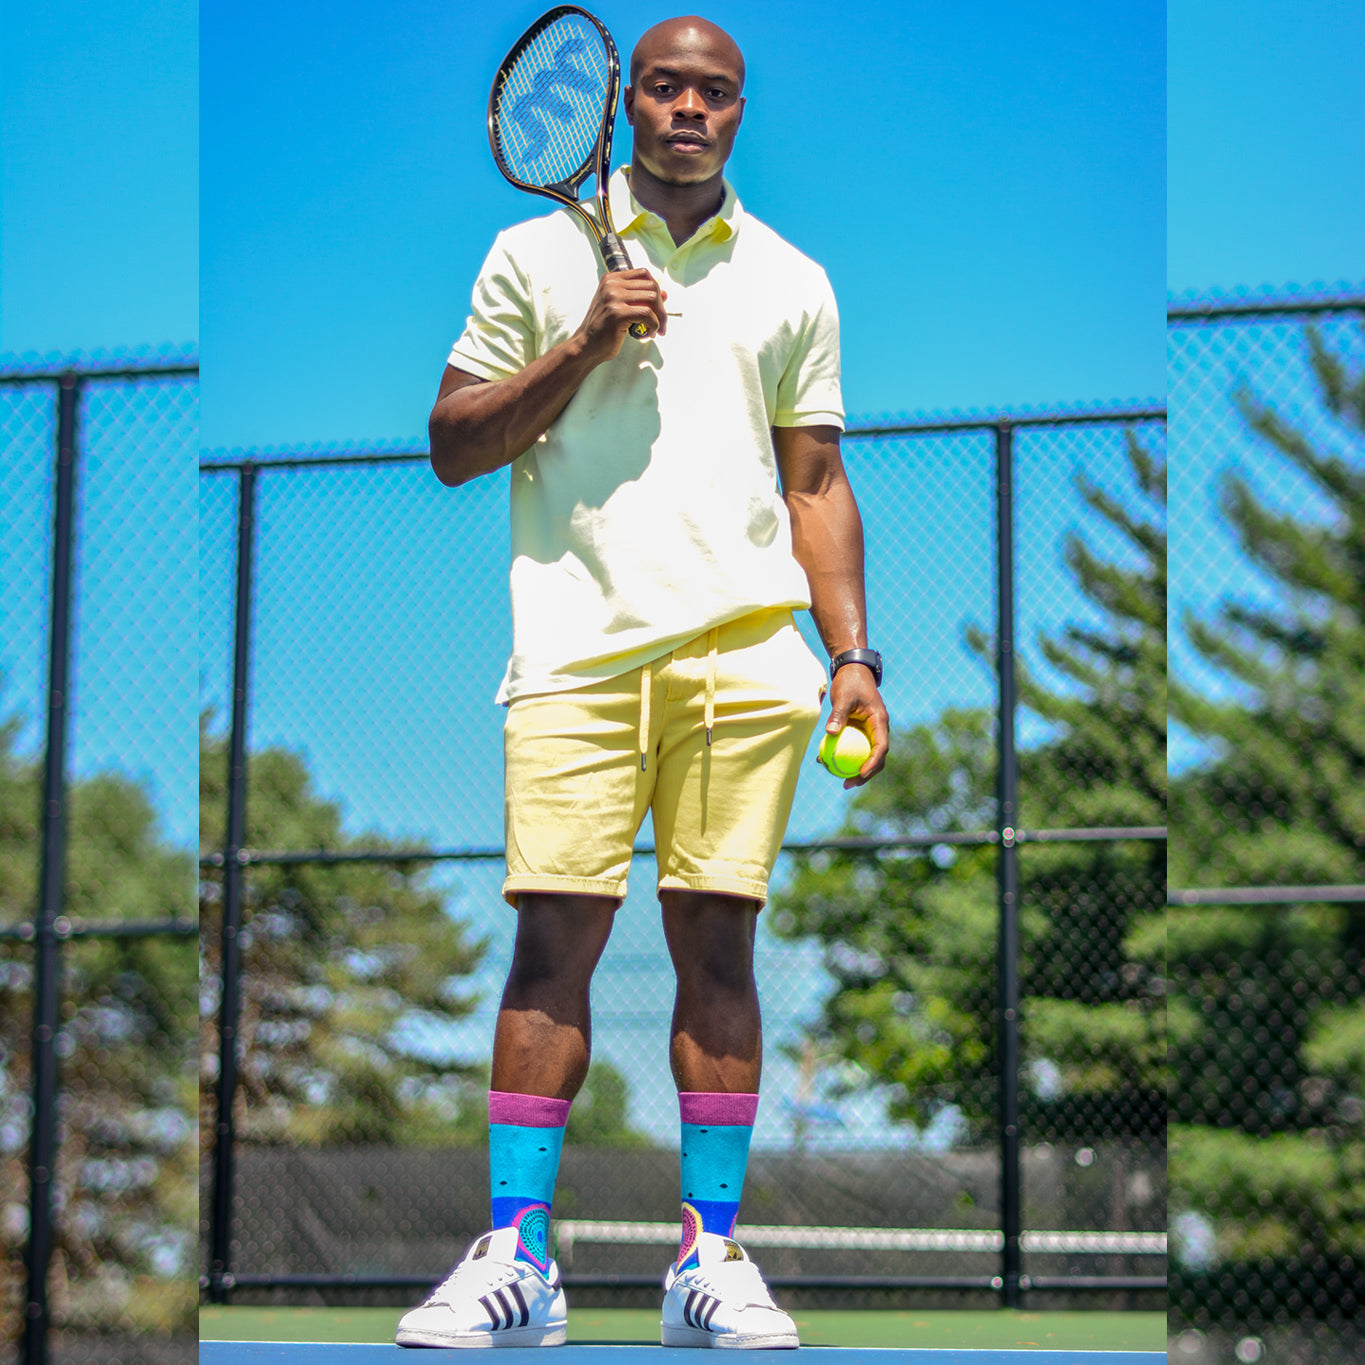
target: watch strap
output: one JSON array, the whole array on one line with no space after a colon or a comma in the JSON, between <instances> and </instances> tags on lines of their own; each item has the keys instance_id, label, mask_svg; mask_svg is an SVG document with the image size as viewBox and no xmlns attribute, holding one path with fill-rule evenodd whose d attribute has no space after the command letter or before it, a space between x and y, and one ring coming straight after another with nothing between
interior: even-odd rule
<instances>
[{"instance_id":1,"label":"watch strap","mask_svg":"<svg viewBox=\"0 0 1365 1365\"><path fill-rule=\"evenodd\" d=\"M832 680L838 670L846 664L857 663L865 665L872 671L876 684L880 686L883 674L883 663L881 654L873 649L857 648L841 652L832 658L830 664L830 676Z\"/></svg>"}]
</instances>

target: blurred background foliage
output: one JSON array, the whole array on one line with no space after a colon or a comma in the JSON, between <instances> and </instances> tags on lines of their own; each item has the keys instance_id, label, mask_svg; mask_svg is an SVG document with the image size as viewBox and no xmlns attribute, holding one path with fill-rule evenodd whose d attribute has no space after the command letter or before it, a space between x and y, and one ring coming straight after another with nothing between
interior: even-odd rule
<instances>
[{"instance_id":1,"label":"blurred background foliage","mask_svg":"<svg viewBox=\"0 0 1365 1365\"><path fill-rule=\"evenodd\" d=\"M774 901L774 924L785 937L817 939L834 982L817 1029L821 1047L853 1067L860 1082L888 1088L892 1112L924 1124L951 1104L983 1139L990 1130L996 1103L995 989L998 922L995 849L945 842L919 848L823 850L801 855L795 877ZM1025 1056L1032 1080L1025 1127L1030 1141L1083 1134L1154 1137L1163 1131L1165 1051L1163 949L1165 851L1159 839L1022 844L1021 991ZM1123 553L1106 559L1077 531L1066 538L1064 559L1081 592L1103 617L1103 628L1073 626L1030 647L1066 683L1049 685L1029 665L1029 646L1021 648L1019 701L1047 725L1051 738L1020 753L1021 826L1027 831L1165 825L1166 483L1164 460L1128 434L1126 487L1108 489L1075 475L1082 501L1122 540ZM896 734L885 775L859 792L840 834L878 839L907 835L963 835L990 829L995 821L995 718L989 710L946 709L935 721ZM989 667L995 643L979 626L965 631L967 644Z\"/></svg>"},{"instance_id":2,"label":"blurred background foliage","mask_svg":"<svg viewBox=\"0 0 1365 1365\"><path fill-rule=\"evenodd\" d=\"M69 939L61 949L61 1014L55 1045L61 1080L53 1203L59 1214L53 1257L52 1300L55 1318L64 1328L164 1332L192 1330L196 1311L194 1256L197 1211L195 1105L195 955L186 939L131 936ZM71 783L65 912L77 926L178 919L192 924L193 858L162 840L148 791L131 777L102 773ZM0 1168L4 1193L0 1228L3 1323L0 1338L18 1339L24 1298L33 989L32 950L26 942L0 941ZM18 719L0 724L0 925L30 923L36 901L43 764L17 751Z\"/></svg>"},{"instance_id":3,"label":"blurred background foliage","mask_svg":"<svg viewBox=\"0 0 1365 1365\"><path fill-rule=\"evenodd\" d=\"M1171 687L1171 714L1208 745L1209 760L1177 776L1172 785L1171 883L1177 888L1358 885L1365 882L1365 371L1357 345L1331 346L1310 326L1303 339L1315 393L1296 414L1287 396L1245 382L1233 397L1244 426L1287 487L1306 480L1315 506L1229 468L1220 487L1221 512L1242 553L1271 589L1233 595L1212 614L1187 616L1180 624L1198 654L1225 683L1216 692L1176 679ZM1258 1311L1273 1322L1278 1299L1312 1305L1330 1274L1360 1277L1365 1251L1365 984L1361 973L1365 918L1350 904L1314 903L1307 893L1299 904L1172 908L1168 926L1169 969L1181 1008L1172 1035L1170 1160L1173 1216L1211 1235L1182 1250L1192 1270L1221 1277L1231 1301L1229 1265L1265 1260L1289 1287L1264 1291Z\"/></svg>"}]
</instances>

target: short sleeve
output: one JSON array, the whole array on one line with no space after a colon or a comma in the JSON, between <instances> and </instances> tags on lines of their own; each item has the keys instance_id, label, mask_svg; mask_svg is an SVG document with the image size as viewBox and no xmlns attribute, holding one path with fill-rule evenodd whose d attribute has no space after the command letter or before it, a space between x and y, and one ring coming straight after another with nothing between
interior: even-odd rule
<instances>
[{"instance_id":1,"label":"short sleeve","mask_svg":"<svg viewBox=\"0 0 1365 1365\"><path fill-rule=\"evenodd\" d=\"M492 382L519 373L537 355L537 333L528 281L515 263L504 233L497 236L473 288L472 310L463 333L453 346L448 362L451 366Z\"/></svg>"},{"instance_id":2,"label":"short sleeve","mask_svg":"<svg viewBox=\"0 0 1365 1365\"><path fill-rule=\"evenodd\" d=\"M809 304L803 315L802 325L787 366L778 383L773 425L787 427L829 425L844 429L844 415L841 390L839 323L836 300L825 273L818 269Z\"/></svg>"}]
</instances>

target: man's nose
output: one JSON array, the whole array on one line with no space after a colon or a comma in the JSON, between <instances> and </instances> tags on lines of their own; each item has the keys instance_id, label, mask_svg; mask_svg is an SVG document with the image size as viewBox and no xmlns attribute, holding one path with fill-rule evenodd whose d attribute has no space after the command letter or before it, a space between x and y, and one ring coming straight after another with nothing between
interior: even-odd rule
<instances>
[{"instance_id":1,"label":"man's nose","mask_svg":"<svg viewBox=\"0 0 1365 1365\"><path fill-rule=\"evenodd\" d=\"M674 106L674 112L690 117L704 118L707 111L705 102L697 90L690 88L685 88L681 93Z\"/></svg>"}]
</instances>

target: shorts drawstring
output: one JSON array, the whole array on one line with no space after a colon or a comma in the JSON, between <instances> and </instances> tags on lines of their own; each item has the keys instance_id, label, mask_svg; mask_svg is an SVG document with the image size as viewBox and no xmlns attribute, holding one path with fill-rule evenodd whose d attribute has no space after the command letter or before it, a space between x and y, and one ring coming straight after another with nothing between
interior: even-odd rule
<instances>
[{"instance_id":1,"label":"shorts drawstring","mask_svg":"<svg viewBox=\"0 0 1365 1365\"><path fill-rule=\"evenodd\" d=\"M711 746L714 721L717 663L718 637L718 627L713 627L708 634L708 653L704 718L707 747Z\"/></svg>"},{"instance_id":2,"label":"shorts drawstring","mask_svg":"<svg viewBox=\"0 0 1365 1365\"><path fill-rule=\"evenodd\" d=\"M713 740L718 660L718 627L712 627L708 633L707 641L708 649L705 688L704 721L706 743L709 748ZM644 664L641 669L641 686L639 718L638 745L641 771L647 771L647 752L649 741L652 681L652 664Z\"/></svg>"},{"instance_id":3,"label":"shorts drawstring","mask_svg":"<svg viewBox=\"0 0 1365 1365\"><path fill-rule=\"evenodd\" d=\"M640 763L641 771L647 771L647 749L649 738L651 686L651 665L647 663L641 669L641 694L638 745L640 753Z\"/></svg>"}]
</instances>

